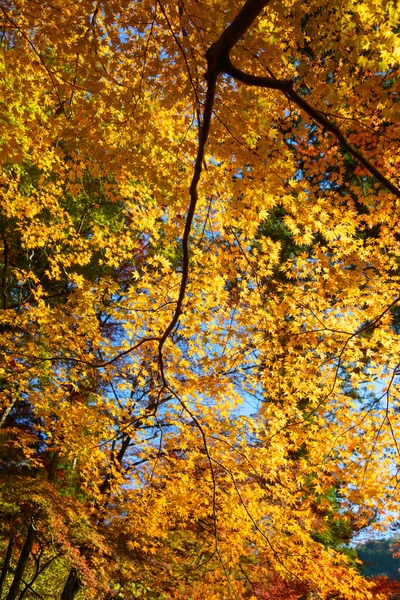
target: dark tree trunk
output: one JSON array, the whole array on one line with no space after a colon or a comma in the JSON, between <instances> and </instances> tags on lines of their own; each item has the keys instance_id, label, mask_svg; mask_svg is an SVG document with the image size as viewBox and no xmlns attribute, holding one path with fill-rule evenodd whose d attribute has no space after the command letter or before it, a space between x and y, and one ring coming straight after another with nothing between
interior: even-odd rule
<instances>
[{"instance_id":1,"label":"dark tree trunk","mask_svg":"<svg viewBox=\"0 0 400 600\"><path fill-rule=\"evenodd\" d=\"M103 524L106 512L108 505L111 488L112 480L112 475L110 471L106 474L102 483L99 487L99 490L102 496L102 500L95 503L99 513L99 517L97 523L98 525ZM121 466L122 461L131 441L131 437L127 434L124 438L120 448L116 456L113 451L112 453L110 462L112 466L122 467Z\"/></svg>"},{"instance_id":2,"label":"dark tree trunk","mask_svg":"<svg viewBox=\"0 0 400 600\"><path fill-rule=\"evenodd\" d=\"M121 466L121 463L128 448L131 441L131 437L127 434L124 438L120 448L116 456L113 452L111 459L111 465ZM112 476L110 471L105 477L101 485L99 486L99 490L102 495L106 495L110 491L111 485Z\"/></svg>"},{"instance_id":3,"label":"dark tree trunk","mask_svg":"<svg viewBox=\"0 0 400 600\"><path fill-rule=\"evenodd\" d=\"M68 577L63 591L60 600L74 600L75 597L81 586L80 582L79 577L75 568L71 568L70 572Z\"/></svg>"},{"instance_id":4,"label":"dark tree trunk","mask_svg":"<svg viewBox=\"0 0 400 600\"><path fill-rule=\"evenodd\" d=\"M58 466L59 458L59 454L57 450L53 455L52 458L49 471L48 474L48 481L53 482L54 482L55 478L56 470Z\"/></svg>"},{"instance_id":5,"label":"dark tree trunk","mask_svg":"<svg viewBox=\"0 0 400 600\"><path fill-rule=\"evenodd\" d=\"M27 536L23 548L21 552L15 572L13 581L9 590L6 600L14 600L17 598L18 592L24 573L31 551L35 538L35 530L33 524L31 523L28 528Z\"/></svg>"},{"instance_id":6,"label":"dark tree trunk","mask_svg":"<svg viewBox=\"0 0 400 600\"><path fill-rule=\"evenodd\" d=\"M7 549L0 577L0 598L2 595L2 593L6 577L7 577L7 572L8 572L11 559L14 540L14 538L10 538Z\"/></svg>"}]
</instances>

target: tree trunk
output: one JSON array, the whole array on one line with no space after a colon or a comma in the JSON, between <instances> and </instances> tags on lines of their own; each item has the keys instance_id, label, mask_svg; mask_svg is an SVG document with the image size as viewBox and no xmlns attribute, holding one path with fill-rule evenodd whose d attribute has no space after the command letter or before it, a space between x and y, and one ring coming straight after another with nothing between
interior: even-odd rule
<instances>
[{"instance_id":1,"label":"tree trunk","mask_svg":"<svg viewBox=\"0 0 400 600\"><path fill-rule=\"evenodd\" d=\"M3 427L8 416L11 411L19 398L20 397L16 394L13 399L9 405L3 412L0 418L0 427Z\"/></svg>"},{"instance_id":2,"label":"tree trunk","mask_svg":"<svg viewBox=\"0 0 400 600\"><path fill-rule=\"evenodd\" d=\"M14 538L10 538L7 549L5 559L3 564L1 573L0 578L0 599L2 595L2 592L9 567L11 559L14 540Z\"/></svg>"},{"instance_id":3,"label":"tree trunk","mask_svg":"<svg viewBox=\"0 0 400 600\"><path fill-rule=\"evenodd\" d=\"M21 552L17 566L15 571L14 578L8 593L6 600L15 600L17 596L18 592L24 573L31 551L33 543L35 539L35 530L33 524L31 523L28 528L28 531L25 543Z\"/></svg>"},{"instance_id":4,"label":"tree trunk","mask_svg":"<svg viewBox=\"0 0 400 600\"><path fill-rule=\"evenodd\" d=\"M63 591L60 600L74 600L75 597L81 586L77 572L75 568L71 568L70 572L68 577Z\"/></svg>"},{"instance_id":5,"label":"tree trunk","mask_svg":"<svg viewBox=\"0 0 400 600\"><path fill-rule=\"evenodd\" d=\"M59 452L55 451L53 454L47 479L51 482L54 482L55 478L56 470L58 466L59 458Z\"/></svg>"},{"instance_id":6,"label":"tree trunk","mask_svg":"<svg viewBox=\"0 0 400 600\"><path fill-rule=\"evenodd\" d=\"M121 463L128 448L132 438L128 435L124 436L123 440L120 448L117 455L112 454L110 463L111 463L110 471L113 465L121 466ZM99 487L99 491L103 496L107 494L110 490L112 477L111 472L109 472L105 477L102 483Z\"/></svg>"}]
</instances>

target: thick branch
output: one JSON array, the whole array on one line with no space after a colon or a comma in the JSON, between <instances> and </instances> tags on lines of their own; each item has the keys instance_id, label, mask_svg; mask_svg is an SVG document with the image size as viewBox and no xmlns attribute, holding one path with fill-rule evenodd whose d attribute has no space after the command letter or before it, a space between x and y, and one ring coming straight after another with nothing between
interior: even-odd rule
<instances>
[{"instance_id":1,"label":"thick branch","mask_svg":"<svg viewBox=\"0 0 400 600\"><path fill-rule=\"evenodd\" d=\"M270 0L247 0L233 21L221 35L219 39L210 47L206 54L208 68L206 74L207 90L199 137L197 153L190 189L190 199L182 241L182 248L183 254L181 283L176 308L170 323L161 337L159 343L159 360L163 384L167 386L164 374L162 350L164 343L175 327L182 312L182 307L187 288L189 267L189 238L198 199L198 185L200 180L205 153L205 149L210 129L218 75L224 71L229 52L237 42L246 32L253 22Z\"/></svg>"},{"instance_id":2,"label":"thick branch","mask_svg":"<svg viewBox=\"0 0 400 600\"><path fill-rule=\"evenodd\" d=\"M248 85L272 89L276 89L288 94L293 88L293 80L280 80L275 78L255 76L242 71L233 65L229 57L226 57L224 64L224 73L225 73L231 76L236 80Z\"/></svg>"},{"instance_id":3,"label":"thick branch","mask_svg":"<svg viewBox=\"0 0 400 600\"><path fill-rule=\"evenodd\" d=\"M236 80L248 85L270 89L276 89L281 91L300 108L307 114L317 122L326 130L333 134L344 149L369 171L386 189L393 193L396 197L400 198L400 189L393 184L356 148L350 144L341 130L336 124L329 119L320 111L311 106L303 97L293 90L293 82L289 80L281 80L268 77L262 77L253 75L242 71L234 66L231 62L229 57L225 57L224 64L224 72L232 77Z\"/></svg>"},{"instance_id":4,"label":"thick branch","mask_svg":"<svg viewBox=\"0 0 400 600\"><path fill-rule=\"evenodd\" d=\"M206 78L224 72L223 63L236 43L242 38L257 17L268 4L271 0L247 0L244 5L230 25L224 31L219 38L209 49L206 54L208 69Z\"/></svg>"},{"instance_id":5,"label":"thick branch","mask_svg":"<svg viewBox=\"0 0 400 600\"><path fill-rule=\"evenodd\" d=\"M19 397L16 393L14 397L8 406L4 410L0 418L0 427L3 427L8 416L11 411L15 405Z\"/></svg>"},{"instance_id":6,"label":"thick branch","mask_svg":"<svg viewBox=\"0 0 400 600\"><path fill-rule=\"evenodd\" d=\"M176 308L173 316L169 325L160 339L159 344L159 360L163 382L165 386L166 384L163 367L162 349L166 339L175 327L182 312L182 307L185 296L188 281L189 261L189 238L192 224L198 199L198 184L200 180L205 153L205 148L209 133L211 124L213 106L215 97L216 83L218 74L214 74L208 81L207 93L203 115L203 120L200 131L197 154L190 189L190 200L182 241L182 248L183 254L181 283Z\"/></svg>"},{"instance_id":7,"label":"thick branch","mask_svg":"<svg viewBox=\"0 0 400 600\"><path fill-rule=\"evenodd\" d=\"M60 600L73 600L81 587L81 584L77 570L75 568L71 568L70 572L61 595Z\"/></svg>"},{"instance_id":8,"label":"thick branch","mask_svg":"<svg viewBox=\"0 0 400 600\"><path fill-rule=\"evenodd\" d=\"M9 590L6 600L16 600L21 582L26 568L28 563L29 558L36 535L36 532L32 521L29 525L26 539L23 547L15 570L14 577Z\"/></svg>"},{"instance_id":9,"label":"thick branch","mask_svg":"<svg viewBox=\"0 0 400 600\"><path fill-rule=\"evenodd\" d=\"M2 592L7 575L10 568L10 564L12 555L12 551L14 542L14 538L12 537L11 537L8 544L5 558L3 564L1 573L0 578L0 597L2 596Z\"/></svg>"},{"instance_id":10,"label":"thick branch","mask_svg":"<svg viewBox=\"0 0 400 600\"><path fill-rule=\"evenodd\" d=\"M313 107L296 92L293 89L285 93L295 104L301 108L311 117L327 130L333 134L344 149L364 166L385 188L393 193L396 197L400 198L400 189L393 184L356 148L349 143L345 136L337 125L331 121L319 111Z\"/></svg>"}]
</instances>

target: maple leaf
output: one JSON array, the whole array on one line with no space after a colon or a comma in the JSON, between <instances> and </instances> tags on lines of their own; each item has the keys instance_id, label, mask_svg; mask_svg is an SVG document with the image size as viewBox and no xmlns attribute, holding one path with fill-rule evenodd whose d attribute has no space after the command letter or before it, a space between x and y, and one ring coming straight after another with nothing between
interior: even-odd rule
<instances>
[{"instance_id":1,"label":"maple leaf","mask_svg":"<svg viewBox=\"0 0 400 600\"><path fill-rule=\"evenodd\" d=\"M378 1L330 3L272 3L267 0L246 0L223 4L212 0L81 2L64 5L18 0L1 6L0 88L3 99L0 124L0 399L2 510L6 525L0 537L3 568L0 585L8 600L44 596L57 600L139 596L151 599L331 596L352 600L367 599L377 586L359 575L348 543L354 533L372 525L382 528L395 519L399 413L399 302L398 225L399 51L398 7Z\"/></svg>"}]
</instances>

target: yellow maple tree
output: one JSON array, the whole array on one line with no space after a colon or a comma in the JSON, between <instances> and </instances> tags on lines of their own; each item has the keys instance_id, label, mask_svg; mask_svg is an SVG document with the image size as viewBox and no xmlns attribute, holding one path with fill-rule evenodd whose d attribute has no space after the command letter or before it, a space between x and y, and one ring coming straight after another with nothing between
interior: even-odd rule
<instances>
[{"instance_id":1,"label":"yellow maple tree","mask_svg":"<svg viewBox=\"0 0 400 600\"><path fill-rule=\"evenodd\" d=\"M399 12L394 2L348 0L344 2L169 0L52 1L17 0L0 3L1 51L0 187L1 483L0 511L6 524L1 540L2 566L0 589L7 600L44 596L56 599L135 597L169 599L268 598L274 586L287 586L287 598L311 598L372 599L372 584L360 575L350 553L328 537L335 524L354 533L372 524L383 529L396 519L399 409L399 161Z\"/></svg>"}]
</instances>

